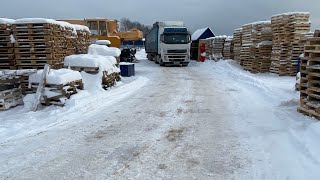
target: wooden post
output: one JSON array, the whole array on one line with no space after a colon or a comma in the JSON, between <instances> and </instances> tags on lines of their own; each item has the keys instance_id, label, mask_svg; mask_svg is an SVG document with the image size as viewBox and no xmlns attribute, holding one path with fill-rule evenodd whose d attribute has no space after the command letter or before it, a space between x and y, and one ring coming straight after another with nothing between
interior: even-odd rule
<instances>
[{"instance_id":1,"label":"wooden post","mask_svg":"<svg viewBox=\"0 0 320 180\"><path fill-rule=\"evenodd\" d=\"M46 64L43 70L43 72L40 80L39 83L36 94L36 98L35 102L33 106L33 110L34 112L37 111L38 107L40 103L41 98L44 92L46 83L46 77L49 71L50 67L48 64Z\"/></svg>"}]
</instances>

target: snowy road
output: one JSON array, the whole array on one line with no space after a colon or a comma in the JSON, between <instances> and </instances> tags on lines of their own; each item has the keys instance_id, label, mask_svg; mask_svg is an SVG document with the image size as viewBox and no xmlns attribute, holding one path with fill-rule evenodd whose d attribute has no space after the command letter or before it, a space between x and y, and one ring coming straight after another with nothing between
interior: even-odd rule
<instances>
[{"instance_id":1,"label":"snowy road","mask_svg":"<svg viewBox=\"0 0 320 180\"><path fill-rule=\"evenodd\" d=\"M176 67L160 67L151 62L145 60L137 64L137 76L149 79L141 88L136 90L131 94L115 100L111 104L83 113L77 112L82 115L28 136L15 136L9 133L5 133L4 141L0 142L0 178L7 179L165 179L316 179L320 177L318 170L320 166L320 158L316 156L320 153L319 142L319 122L295 112L299 95L293 90L294 78L290 77L278 77L274 75L252 75L241 70L235 63L225 62L191 63L189 67L184 68Z\"/></svg>"}]
</instances>

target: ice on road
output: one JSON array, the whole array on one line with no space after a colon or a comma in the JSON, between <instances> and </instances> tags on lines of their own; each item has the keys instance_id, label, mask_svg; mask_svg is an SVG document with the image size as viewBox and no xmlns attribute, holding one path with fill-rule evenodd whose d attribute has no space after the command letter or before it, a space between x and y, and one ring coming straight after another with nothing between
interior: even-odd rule
<instances>
[{"instance_id":1,"label":"ice on road","mask_svg":"<svg viewBox=\"0 0 320 180\"><path fill-rule=\"evenodd\" d=\"M49 114L49 122L59 122L52 126L45 126L47 119L36 119L41 125L41 131L31 131L25 122L21 122L27 133L22 133L24 129L10 131L10 123L2 116L0 120L5 122L6 126L0 125L2 138L0 145L0 177L6 179L197 179L319 179L320 175L319 171L320 163L319 132L320 126L317 121L296 112L298 93L294 91L295 78L291 77L280 77L270 74L254 75L244 71L234 62L229 61L197 63L192 61L189 67L161 67L147 60L141 60L136 66L136 78L129 83L139 82L139 78L145 78L149 81L141 81L141 87L123 88L117 87L110 92L115 96L105 97L106 105L100 105L96 108L82 108L85 104L78 105L78 112L72 111L74 119L54 120L54 113ZM19 114L12 115L2 111L10 118L19 116ZM131 88L135 89L131 94L127 93ZM60 111L53 109L60 113L67 113L70 111ZM122 97L117 91L127 95ZM37 127L35 119L31 123ZM15 127L20 125L15 121ZM61 114L56 118L63 118ZM94 107L94 102L89 103Z\"/></svg>"}]
</instances>

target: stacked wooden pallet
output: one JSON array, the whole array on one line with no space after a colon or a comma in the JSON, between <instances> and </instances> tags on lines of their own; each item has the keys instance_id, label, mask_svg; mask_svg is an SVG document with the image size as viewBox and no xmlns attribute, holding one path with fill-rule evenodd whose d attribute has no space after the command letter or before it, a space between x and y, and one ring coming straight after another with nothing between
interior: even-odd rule
<instances>
[{"instance_id":1,"label":"stacked wooden pallet","mask_svg":"<svg viewBox=\"0 0 320 180\"><path fill-rule=\"evenodd\" d=\"M234 42L233 37L227 37L224 44L223 55L225 59L233 59L234 57Z\"/></svg>"},{"instance_id":2,"label":"stacked wooden pallet","mask_svg":"<svg viewBox=\"0 0 320 180\"><path fill-rule=\"evenodd\" d=\"M216 60L223 59L223 51L225 39L228 37L226 36L217 36L213 38L213 58Z\"/></svg>"},{"instance_id":3,"label":"stacked wooden pallet","mask_svg":"<svg viewBox=\"0 0 320 180\"><path fill-rule=\"evenodd\" d=\"M3 75L1 76L0 77L0 110L6 110L12 107L14 107L23 103L22 98L22 94L20 86L20 78L19 76L9 75Z\"/></svg>"},{"instance_id":4,"label":"stacked wooden pallet","mask_svg":"<svg viewBox=\"0 0 320 180\"><path fill-rule=\"evenodd\" d=\"M234 58L236 61L240 61L240 56L242 44L242 28L238 28L240 29L236 29L234 32L233 38L234 42Z\"/></svg>"},{"instance_id":5,"label":"stacked wooden pallet","mask_svg":"<svg viewBox=\"0 0 320 180\"><path fill-rule=\"evenodd\" d=\"M11 24L10 20L0 18L0 69L15 69L14 50L13 43L12 45L11 30Z\"/></svg>"},{"instance_id":6,"label":"stacked wooden pallet","mask_svg":"<svg viewBox=\"0 0 320 180\"><path fill-rule=\"evenodd\" d=\"M213 58L213 38L207 38L206 41L207 41L206 46L206 59L212 60Z\"/></svg>"},{"instance_id":7,"label":"stacked wooden pallet","mask_svg":"<svg viewBox=\"0 0 320 180\"><path fill-rule=\"evenodd\" d=\"M44 91L41 97L40 102L45 105L49 106L50 105L55 105L64 106L65 103L67 99L68 99L79 91L84 89L84 84L83 84L81 75L79 72L67 69L61 69L57 70L50 70L50 71L46 77L46 80L44 84ZM37 91L43 70L39 70L37 73L30 75L29 80L29 86L35 94Z\"/></svg>"},{"instance_id":8,"label":"stacked wooden pallet","mask_svg":"<svg viewBox=\"0 0 320 180\"><path fill-rule=\"evenodd\" d=\"M56 24L46 23L18 23L12 25L13 34L16 41L15 46L16 61L18 69L42 69L46 63L47 64L54 66L62 63L66 52L66 38L68 30L61 26Z\"/></svg>"},{"instance_id":9,"label":"stacked wooden pallet","mask_svg":"<svg viewBox=\"0 0 320 180\"><path fill-rule=\"evenodd\" d=\"M272 24L272 28L274 35L273 41L272 56L272 61L270 69L271 72L276 73L280 75L296 75L298 68L298 62L300 54L303 52L303 47L299 42L299 38L301 33L306 33L310 31L309 13L286 13L282 14L273 16L271 20Z\"/></svg>"},{"instance_id":10,"label":"stacked wooden pallet","mask_svg":"<svg viewBox=\"0 0 320 180\"><path fill-rule=\"evenodd\" d=\"M305 45L300 42L301 34L304 34L310 32L311 23L309 22L310 14L308 13L290 13L288 14L289 18L289 23L287 27L287 36L289 44L289 50L288 59L287 59L289 63L288 70L289 75L294 76L297 74L298 70L298 65L299 57L304 51L304 46Z\"/></svg>"},{"instance_id":11,"label":"stacked wooden pallet","mask_svg":"<svg viewBox=\"0 0 320 180\"><path fill-rule=\"evenodd\" d=\"M271 22L269 21L262 21L254 24L255 34L256 34L253 41L254 45L256 46L254 58L252 66L251 71L255 73L261 72L261 73L269 71L271 62L272 41L272 35Z\"/></svg>"},{"instance_id":12,"label":"stacked wooden pallet","mask_svg":"<svg viewBox=\"0 0 320 180\"><path fill-rule=\"evenodd\" d=\"M253 25L251 24L244 24L242 28L242 43L240 55L240 64L245 70L249 70L251 68L252 62L252 57L251 52L255 51L254 50L252 34L253 30Z\"/></svg>"},{"instance_id":13,"label":"stacked wooden pallet","mask_svg":"<svg viewBox=\"0 0 320 180\"><path fill-rule=\"evenodd\" d=\"M320 37L315 37L307 40L307 44L304 50L304 56L301 61L301 72L300 93L300 105L297 110L302 113L320 118Z\"/></svg>"},{"instance_id":14,"label":"stacked wooden pallet","mask_svg":"<svg viewBox=\"0 0 320 180\"><path fill-rule=\"evenodd\" d=\"M83 29L77 29L77 39L76 54L84 54L88 53L88 48L91 43L90 36L90 31Z\"/></svg>"}]
</instances>

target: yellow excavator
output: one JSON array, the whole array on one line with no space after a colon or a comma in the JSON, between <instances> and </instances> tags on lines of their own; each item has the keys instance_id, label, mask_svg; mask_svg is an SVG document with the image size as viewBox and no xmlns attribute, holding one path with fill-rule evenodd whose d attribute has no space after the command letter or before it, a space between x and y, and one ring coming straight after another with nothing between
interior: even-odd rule
<instances>
[{"instance_id":1,"label":"yellow excavator","mask_svg":"<svg viewBox=\"0 0 320 180\"><path fill-rule=\"evenodd\" d=\"M89 19L79 20L59 20L62 21L68 22L72 24L77 24L86 26L90 29L91 33L91 39L92 43L94 43L98 40L109 40L111 43L111 47L117 47L119 48L121 46L122 42L135 41L141 41L143 38L143 33L137 29L133 29L132 31L122 32L118 31L119 27L118 22L117 20L111 20L104 18L87 18Z\"/></svg>"}]
</instances>

